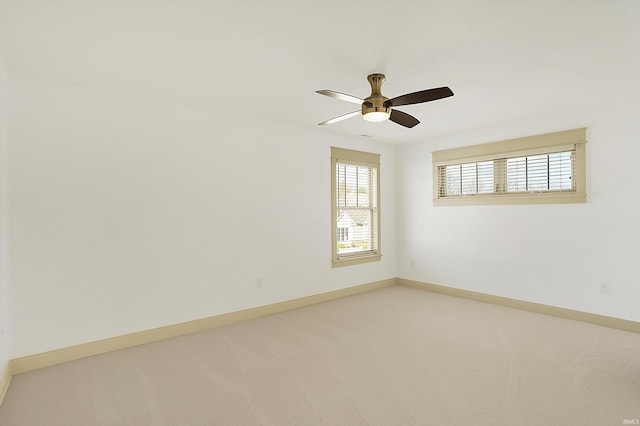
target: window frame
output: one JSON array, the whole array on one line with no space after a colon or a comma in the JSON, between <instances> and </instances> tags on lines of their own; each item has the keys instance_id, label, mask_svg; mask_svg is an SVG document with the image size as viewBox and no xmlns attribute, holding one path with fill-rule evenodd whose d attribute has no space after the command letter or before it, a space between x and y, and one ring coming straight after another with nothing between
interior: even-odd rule
<instances>
[{"instance_id":1,"label":"window frame","mask_svg":"<svg viewBox=\"0 0 640 426\"><path fill-rule=\"evenodd\" d=\"M381 245L380 181L380 154L358 151L335 147L331 147L331 217L332 267L338 267L358 264L370 262L380 261L382 256ZM376 226L369 234L369 239L375 232L375 241L377 247L365 253L353 253L346 255L338 253L337 228L338 219L337 186L337 163L359 166L363 166L377 169L375 176L375 186L376 191L375 196L376 204L373 208L376 217L375 224L370 224L371 227Z\"/></svg>"},{"instance_id":2,"label":"window frame","mask_svg":"<svg viewBox=\"0 0 640 426\"><path fill-rule=\"evenodd\" d=\"M586 127L564 131L531 136L432 152L433 182L433 206L470 205L526 204L582 203L586 203ZM575 184L574 190L552 191L506 192L506 180L494 180L495 192L490 193L464 194L451 196L441 196L441 175L439 170L442 166L487 161L494 161L494 171L497 163L505 162L507 158L512 158L564 152L570 150L575 150L573 161L573 177ZM507 179L502 174L494 172L496 179Z\"/></svg>"}]
</instances>

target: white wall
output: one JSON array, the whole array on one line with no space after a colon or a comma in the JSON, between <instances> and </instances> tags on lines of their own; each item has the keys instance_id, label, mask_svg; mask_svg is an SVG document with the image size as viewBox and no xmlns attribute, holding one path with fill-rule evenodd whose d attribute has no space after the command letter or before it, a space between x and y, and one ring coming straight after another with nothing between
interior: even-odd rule
<instances>
[{"instance_id":1,"label":"white wall","mask_svg":"<svg viewBox=\"0 0 640 426\"><path fill-rule=\"evenodd\" d=\"M640 145L637 141L637 101L627 99L625 104L594 106L399 147L338 137L323 132L240 117L146 96L11 75L7 109L11 119L7 134L10 162L2 177L9 190L9 253L11 260L11 359L90 341L399 276L422 281L638 321L640 290L634 265L640 257L639 200L625 196L632 190ZM430 151L566 129L587 126L587 205L433 207ZM330 149L331 145L382 153L383 261L346 268L330 268ZM8 277L4 271L0 287L0 330L0 355L6 360ZM609 294L599 292L602 282L610 286ZM263 288L256 288L256 277L263 277Z\"/></svg>"},{"instance_id":2,"label":"white wall","mask_svg":"<svg viewBox=\"0 0 640 426\"><path fill-rule=\"evenodd\" d=\"M396 276L395 211L395 147L368 141L344 139L322 132L250 119L138 95L12 76L9 101L10 189L10 250L12 265L12 358L105 338L390 278ZM353 267L332 269L330 255L330 149L330 145L381 153L383 261ZM263 277L263 288L257 288L256 277Z\"/></svg>"},{"instance_id":3,"label":"white wall","mask_svg":"<svg viewBox=\"0 0 640 426\"><path fill-rule=\"evenodd\" d=\"M9 335L10 331L9 322L9 310L10 306L9 299L10 295L9 288L8 242L8 154L7 131L8 120L6 98L7 100L7 81L3 61L0 59L0 378L7 367L9 358Z\"/></svg>"},{"instance_id":4,"label":"white wall","mask_svg":"<svg viewBox=\"0 0 640 426\"><path fill-rule=\"evenodd\" d=\"M398 276L410 279L631 320L640 321L640 290L637 266L640 259L640 202L633 192L637 184L640 125L637 114L640 109L639 101L628 98L615 105L592 106L552 115L400 147L398 154L398 248ZM587 203L574 205L529 205L433 207L431 151L568 129L587 126ZM602 294L602 283L609 285L610 293Z\"/></svg>"}]
</instances>

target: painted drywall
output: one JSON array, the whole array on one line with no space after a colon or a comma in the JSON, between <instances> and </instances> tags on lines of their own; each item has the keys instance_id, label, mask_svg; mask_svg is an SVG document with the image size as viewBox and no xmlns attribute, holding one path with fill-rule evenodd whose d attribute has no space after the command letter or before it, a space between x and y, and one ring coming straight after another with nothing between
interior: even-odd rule
<instances>
[{"instance_id":1,"label":"painted drywall","mask_svg":"<svg viewBox=\"0 0 640 426\"><path fill-rule=\"evenodd\" d=\"M395 147L368 140L343 139L317 131L237 116L138 93L127 93L108 88L73 85L15 75L11 79L9 106L11 125L8 136L10 149L10 239L13 327L11 354L13 358L110 337L395 277ZM382 227L383 261L345 268L331 268L330 199L330 149L331 145L381 153Z\"/></svg>"},{"instance_id":2,"label":"painted drywall","mask_svg":"<svg viewBox=\"0 0 640 426\"><path fill-rule=\"evenodd\" d=\"M2 377L8 364L10 354L9 351L9 311L10 305L8 247L8 156L7 131L8 122L6 98L7 100L7 82L6 73L2 59L0 57L0 377Z\"/></svg>"},{"instance_id":3,"label":"painted drywall","mask_svg":"<svg viewBox=\"0 0 640 426\"><path fill-rule=\"evenodd\" d=\"M398 221L399 277L636 321L640 320L637 262L640 257L640 228L638 221L640 202L632 193L638 169L640 125L636 114L640 106L633 97L622 95L619 103L587 106L527 120L399 147L398 154ZM432 174L431 151L563 130L587 126L587 204L565 205L444 206L434 207L432 203Z\"/></svg>"}]
</instances>

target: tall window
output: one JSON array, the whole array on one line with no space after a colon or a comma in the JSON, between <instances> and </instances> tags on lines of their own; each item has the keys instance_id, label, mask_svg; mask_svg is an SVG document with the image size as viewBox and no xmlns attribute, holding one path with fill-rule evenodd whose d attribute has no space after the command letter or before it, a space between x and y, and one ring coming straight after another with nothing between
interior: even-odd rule
<instances>
[{"instance_id":1,"label":"tall window","mask_svg":"<svg viewBox=\"0 0 640 426\"><path fill-rule=\"evenodd\" d=\"M332 247L332 263L333 267L380 260L380 213L379 209L380 155L376 154L350 150L332 147Z\"/></svg>"},{"instance_id":2,"label":"tall window","mask_svg":"<svg viewBox=\"0 0 640 426\"><path fill-rule=\"evenodd\" d=\"M586 128L578 129L485 144L433 152L434 184L434 205L535 203L575 203L586 202L585 149L586 137Z\"/></svg>"}]
</instances>

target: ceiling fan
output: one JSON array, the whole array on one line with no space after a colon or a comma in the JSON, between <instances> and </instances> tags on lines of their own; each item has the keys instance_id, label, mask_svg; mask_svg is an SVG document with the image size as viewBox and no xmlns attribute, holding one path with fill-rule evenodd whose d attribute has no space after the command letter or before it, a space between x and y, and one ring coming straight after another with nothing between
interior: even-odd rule
<instances>
[{"instance_id":1,"label":"ceiling fan","mask_svg":"<svg viewBox=\"0 0 640 426\"><path fill-rule=\"evenodd\" d=\"M389 119L393 122L408 128L411 128L420 123L418 119L408 114L392 108L395 107L427 102L453 96L451 89L447 87L443 87L424 90L403 95L389 99L381 94L381 86L385 79L383 74L376 73L368 76L367 78L371 86L371 95L364 99L331 90L318 90L317 93L334 98L354 103L361 104L361 110L355 111L338 116L317 124L322 125L332 124L355 116L361 114L366 121L378 122Z\"/></svg>"}]
</instances>

